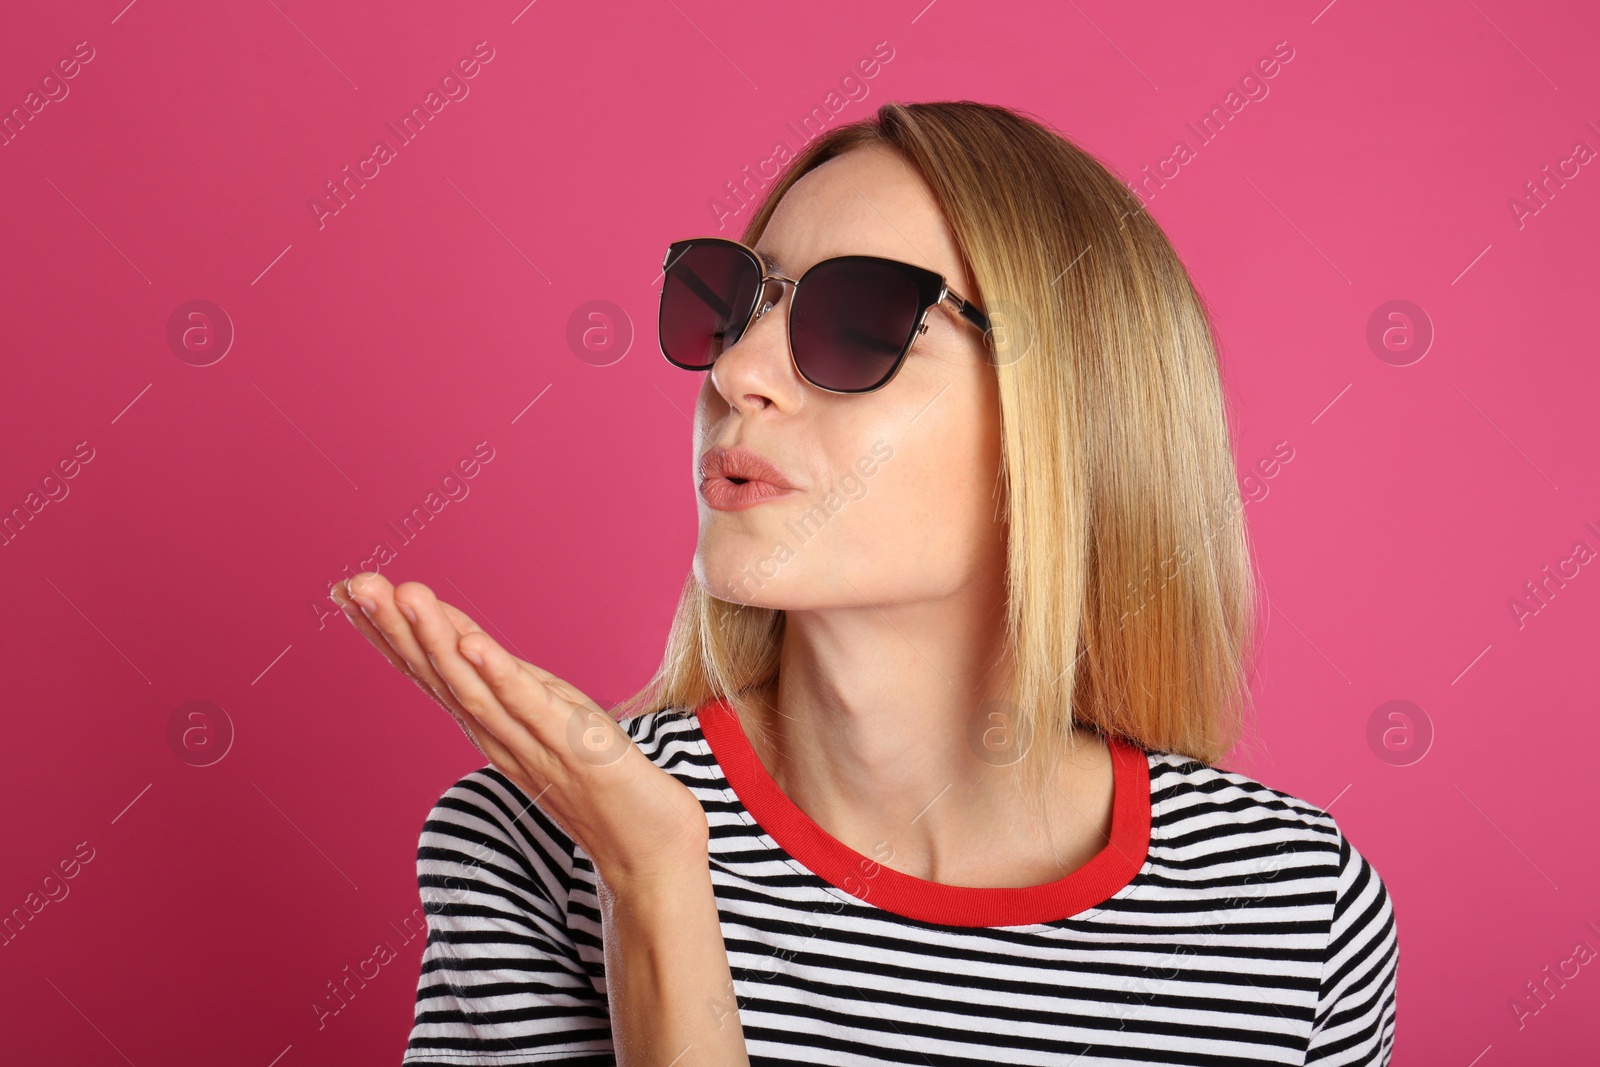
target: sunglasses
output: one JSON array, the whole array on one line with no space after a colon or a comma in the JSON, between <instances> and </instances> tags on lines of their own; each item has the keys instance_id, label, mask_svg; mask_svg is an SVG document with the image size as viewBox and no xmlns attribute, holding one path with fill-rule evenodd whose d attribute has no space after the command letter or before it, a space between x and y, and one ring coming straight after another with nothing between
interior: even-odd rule
<instances>
[{"instance_id":1,"label":"sunglasses","mask_svg":"<svg viewBox=\"0 0 1600 1067\"><path fill-rule=\"evenodd\" d=\"M738 342L747 328L781 300L784 285L795 286L788 315L788 343L795 370L813 386L834 393L866 393L883 387L895 376L916 336L926 330L925 318L932 307L945 302L958 317L988 334L989 320L984 312L951 289L943 275L919 266L876 256L848 255L817 262L797 280L769 270L770 262L744 244L724 238L701 237L671 243L665 258L658 327L662 353L671 364L692 371L710 370L719 354Z\"/></svg>"}]
</instances>

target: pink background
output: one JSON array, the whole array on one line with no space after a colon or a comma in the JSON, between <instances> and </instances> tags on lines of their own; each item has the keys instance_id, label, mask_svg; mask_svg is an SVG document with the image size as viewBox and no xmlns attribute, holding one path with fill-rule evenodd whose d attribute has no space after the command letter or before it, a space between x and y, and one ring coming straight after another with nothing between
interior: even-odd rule
<instances>
[{"instance_id":1,"label":"pink background","mask_svg":"<svg viewBox=\"0 0 1600 1067\"><path fill-rule=\"evenodd\" d=\"M1580 564L1600 543L1594 300L1600 165L1567 163L1577 142L1600 149L1600 21L1589 4L1291 2L1139 7L1110 3L668 3L227 4L71 0L8 13L0 44L0 106L10 112L83 40L94 56L0 151L4 382L0 397L0 511L63 489L0 549L7 693L0 912L63 890L0 948L5 1040L16 1063L394 1064L403 1052L422 947L413 854L423 815L446 786L482 761L451 721L316 601L382 539L399 548L384 574L427 582L525 655L608 703L640 686L657 660L696 537L688 418L700 379L666 365L654 344L656 277L668 241L719 230L709 202L770 154L881 40L893 54L832 120L860 119L884 101L966 98L1018 107L1046 119L1133 181L1186 140L1195 156L1147 199L1213 307L1238 421L1238 464L1270 612L1259 678L1260 741L1226 764L1331 810L1390 885L1402 935L1397 1064L1593 1063L1600 964L1573 964L1519 1023L1512 1000L1600 937L1595 705L1600 566ZM494 58L336 214L318 220L309 203L482 41ZM191 299L214 301L237 333L224 359L195 367L167 343L168 319ZM1415 302L1435 332L1425 356L1383 359L1367 342L1368 319L1395 298ZM1283 40L1294 52L1212 142L1190 129ZM592 300L611 300L631 322L632 345L571 346L568 323ZM319 1028L315 1003L382 942L397 954ZM388 528L444 480L457 495L410 544ZM1520 223L1510 204L1548 165L1570 177ZM1414 702L1409 728L1369 744L1369 723L1389 700ZM221 707L186 741L168 739L175 714L195 699ZM216 750L224 715L235 736L221 761L195 767L180 754ZM484 440L494 456L467 481L445 479ZM1524 585L1564 565L1569 579L1538 603ZM92 459L49 481L81 441ZM71 880L46 881L86 841Z\"/></svg>"}]
</instances>

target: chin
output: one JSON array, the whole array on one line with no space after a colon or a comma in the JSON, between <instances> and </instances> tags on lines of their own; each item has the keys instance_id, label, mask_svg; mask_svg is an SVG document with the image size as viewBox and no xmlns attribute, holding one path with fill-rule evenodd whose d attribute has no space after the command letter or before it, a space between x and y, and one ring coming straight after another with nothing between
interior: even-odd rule
<instances>
[{"instance_id":1,"label":"chin","mask_svg":"<svg viewBox=\"0 0 1600 1067\"><path fill-rule=\"evenodd\" d=\"M696 552L694 570L698 582L709 594L723 600L762 607L783 607L787 598L783 590L793 587L792 558L789 564L778 563L771 551L755 551L745 544L737 551L728 550L733 546L722 545Z\"/></svg>"}]
</instances>

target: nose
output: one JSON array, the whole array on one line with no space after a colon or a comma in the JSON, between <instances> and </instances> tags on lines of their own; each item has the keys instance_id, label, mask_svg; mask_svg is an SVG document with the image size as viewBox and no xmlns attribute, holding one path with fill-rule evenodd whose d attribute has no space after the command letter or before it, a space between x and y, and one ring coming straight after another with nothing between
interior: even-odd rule
<instances>
[{"instance_id":1,"label":"nose","mask_svg":"<svg viewBox=\"0 0 1600 1067\"><path fill-rule=\"evenodd\" d=\"M791 407L799 402L803 384L795 372L790 354L787 327L788 306L783 299L787 283L780 279L769 279L762 289L756 309L744 331L733 344L718 355L709 373L712 385L732 409L757 409L772 406ZM780 314L768 314L780 309Z\"/></svg>"}]
</instances>

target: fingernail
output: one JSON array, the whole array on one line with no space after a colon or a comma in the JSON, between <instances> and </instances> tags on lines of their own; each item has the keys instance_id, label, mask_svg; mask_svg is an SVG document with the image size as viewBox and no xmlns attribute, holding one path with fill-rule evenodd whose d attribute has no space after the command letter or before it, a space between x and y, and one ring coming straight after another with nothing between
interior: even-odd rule
<instances>
[{"instance_id":1,"label":"fingernail","mask_svg":"<svg viewBox=\"0 0 1600 1067\"><path fill-rule=\"evenodd\" d=\"M363 612L370 618L375 608L375 601L371 598L360 596L353 596L352 599L359 605Z\"/></svg>"},{"instance_id":2,"label":"fingernail","mask_svg":"<svg viewBox=\"0 0 1600 1067\"><path fill-rule=\"evenodd\" d=\"M401 611L410 622L414 623L418 620L413 608L407 604L401 603L398 606Z\"/></svg>"},{"instance_id":3,"label":"fingernail","mask_svg":"<svg viewBox=\"0 0 1600 1067\"><path fill-rule=\"evenodd\" d=\"M473 651L463 650L462 655L477 667L483 667L483 659L480 653Z\"/></svg>"}]
</instances>

